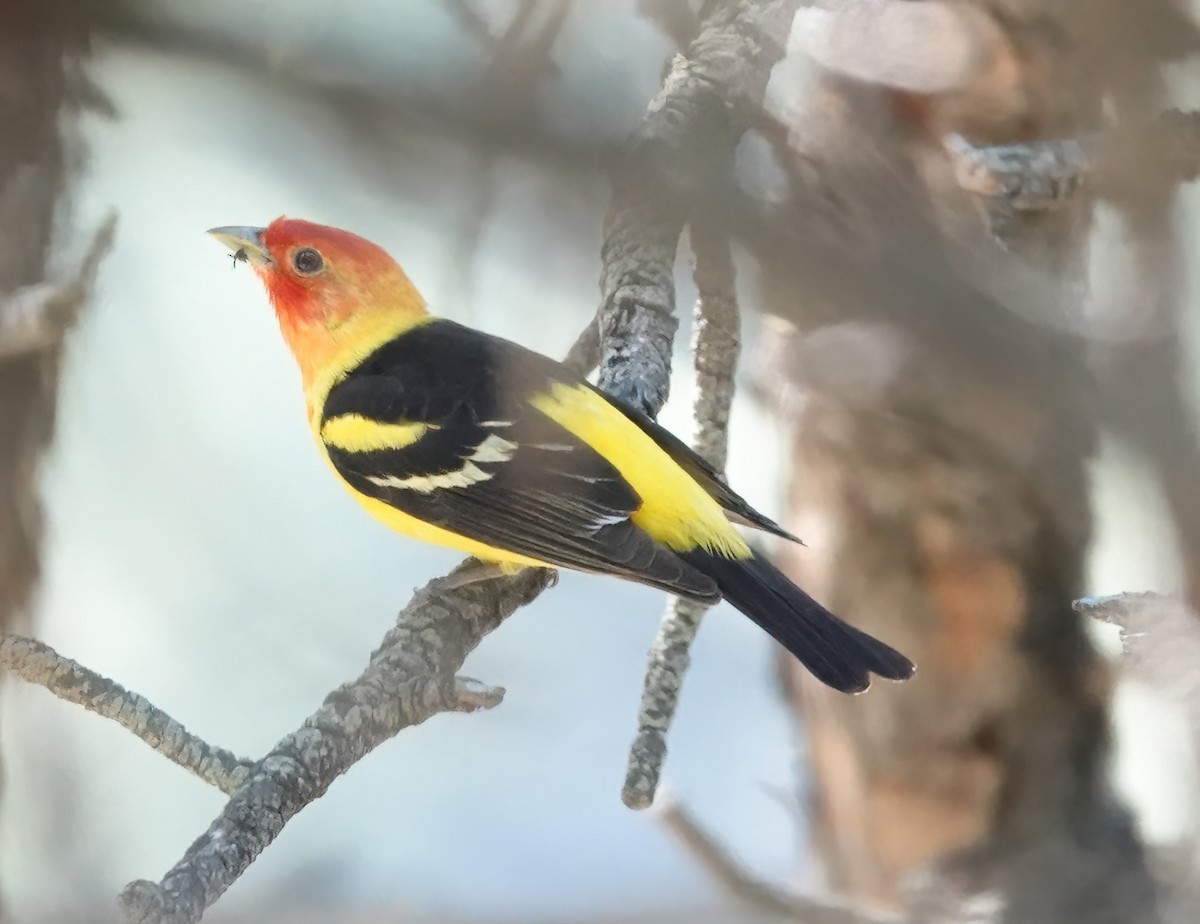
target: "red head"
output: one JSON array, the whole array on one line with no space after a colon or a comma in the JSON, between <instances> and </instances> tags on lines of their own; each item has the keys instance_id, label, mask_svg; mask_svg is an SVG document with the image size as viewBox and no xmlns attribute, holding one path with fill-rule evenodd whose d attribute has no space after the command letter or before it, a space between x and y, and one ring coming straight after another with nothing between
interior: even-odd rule
<instances>
[{"instance_id":1,"label":"red head","mask_svg":"<svg viewBox=\"0 0 1200 924\"><path fill-rule=\"evenodd\" d=\"M263 281L285 337L305 374L306 382L357 341L378 336L386 327L393 334L427 316L425 303L402 269L382 248L350 232L282 216L265 228L223 227L208 232L234 251L234 258L249 263Z\"/></svg>"}]
</instances>

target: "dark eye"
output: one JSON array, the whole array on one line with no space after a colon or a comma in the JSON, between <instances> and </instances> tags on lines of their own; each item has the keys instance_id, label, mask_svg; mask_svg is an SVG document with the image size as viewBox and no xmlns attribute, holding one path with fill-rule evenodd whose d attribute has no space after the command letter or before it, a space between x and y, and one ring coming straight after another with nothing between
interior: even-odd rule
<instances>
[{"instance_id":1,"label":"dark eye","mask_svg":"<svg viewBox=\"0 0 1200 924\"><path fill-rule=\"evenodd\" d=\"M321 271L324 267L324 262L321 256L314 248L302 248L296 252L293 258L293 264L297 272L303 275L313 275Z\"/></svg>"}]
</instances>

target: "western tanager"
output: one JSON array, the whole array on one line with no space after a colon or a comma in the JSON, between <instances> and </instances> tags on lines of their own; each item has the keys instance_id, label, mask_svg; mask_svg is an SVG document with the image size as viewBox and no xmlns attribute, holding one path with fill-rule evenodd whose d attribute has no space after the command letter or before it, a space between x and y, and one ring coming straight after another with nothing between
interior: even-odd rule
<instances>
[{"instance_id":1,"label":"western tanager","mask_svg":"<svg viewBox=\"0 0 1200 924\"><path fill-rule=\"evenodd\" d=\"M752 551L732 521L794 539L734 493L702 458L646 415L609 397L554 360L507 341L432 315L404 271L383 249L349 232L282 217L266 228L224 227L209 232L256 270L266 287L283 335L300 368L312 431L325 458L350 492L372 515L399 532L476 556L505 570L541 565L614 575L710 604L724 598L773 636L823 682L846 693L865 690L872 674L899 681L911 676L913 664L887 645L839 620Z\"/></svg>"}]
</instances>

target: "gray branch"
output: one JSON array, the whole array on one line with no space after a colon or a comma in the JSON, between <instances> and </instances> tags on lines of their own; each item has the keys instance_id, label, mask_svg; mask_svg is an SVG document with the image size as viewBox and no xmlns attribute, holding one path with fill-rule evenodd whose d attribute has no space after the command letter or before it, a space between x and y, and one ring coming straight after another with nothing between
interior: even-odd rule
<instances>
[{"instance_id":1,"label":"gray branch","mask_svg":"<svg viewBox=\"0 0 1200 924\"><path fill-rule=\"evenodd\" d=\"M1188 182L1200 175L1200 113L1172 110L1134 131L1088 135L1082 138L1040 141L1023 144L977 147L959 135L949 135L943 145L953 163L956 181L962 189L989 201L990 207L1018 211L1044 211L1062 206L1087 182L1099 196L1118 192L1135 182Z\"/></svg>"},{"instance_id":2,"label":"gray branch","mask_svg":"<svg viewBox=\"0 0 1200 924\"><path fill-rule=\"evenodd\" d=\"M679 842L691 857L719 884L735 897L749 906L778 918L803 922L807 924L898 924L898 917L853 908L830 899L824 900L795 894L753 877L734 857L679 804L670 798L661 798L655 809L656 815L664 826Z\"/></svg>"},{"instance_id":3,"label":"gray branch","mask_svg":"<svg viewBox=\"0 0 1200 924\"><path fill-rule=\"evenodd\" d=\"M720 471L724 469L727 453L727 430L734 393L734 373L740 351L740 322L734 284L734 272L728 239L709 227L691 227L698 293L692 349L697 376L693 410L693 447ZM630 808L645 809L652 804L667 752L666 737L677 707L685 672L690 664L689 650L707 607L693 601L671 598L648 658L638 719L638 729L630 751L622 798Z\"/></svg>"},{"instance_id":4,"label":"gray branch","mask_svg":"<svg viewBox=\"0 0 1200 924\"><path fill-rule=\"evenodd\" d=\"M668 397L673 335L676 331L674 269L678 241L692 203L702 200L727 174L734 146L757 112L772 67L783 53L781 38L796 9L796 0L733 0L717 4L684 54L676 55L666 80L631 139L624 165L613 177L613 199L605 220L601 283L602 303L596 319L603 344L599 384L607 391L654 416Z\"/></svg>"},{"instance_id":5,"label":"gray branch","mask_svg":"<svg viewBox=\"0 0 1200 924\"><path fill-rule=\"evenodd\" d=\"M978 196L1003 202L1014 211L1037 211L1059 207L1081 186L1091 163L1088 148L1079 141L1067 139L977 148L960 135L950 135L945 139L944 146L953 163L956 181L961 188Z\"/></svg>"},{"instance_id":6,"label":"gray branch","mask_svg":"<svg viewBox=\"0 0 1200 924\"><path fill-rule=\"evenodd\" d=\"M14 635L0 636L0 666L30 683L42 686L59 698L77 705L117 723L164 756L226 794L232 794L248 776L253 764L225 750L211 745L189 732L184 726L140 695L60 654L39 641Z\"/></svg>"},{"instance_id":7,"label":"gray branch","mask_svg":"<svg viewBox=\"0 0 1200 924\"><path fill-rule=\"evenodd\" d=\"M251 771L214 822L158 884L142 880L129 884L120 897L125 920L139 924L194 924L280 833L292 816L325 793L334 780L370 751L405 728L416 725L441 712L466 712L497 705L503 691L454 675L470 651L501 622L551 584L554 571L530 568L515 576L446 589L458 571L478 564L470 559L447 577L435 579L417 592L373 655L362 675L327 696L322 706L296 731L283 738Z\"/></svg>"}]
</instances>

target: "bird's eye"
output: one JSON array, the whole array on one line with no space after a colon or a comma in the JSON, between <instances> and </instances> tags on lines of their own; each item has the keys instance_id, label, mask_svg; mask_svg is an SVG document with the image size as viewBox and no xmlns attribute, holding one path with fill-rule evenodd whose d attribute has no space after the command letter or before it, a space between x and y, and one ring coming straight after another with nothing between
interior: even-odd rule
<instances>
[{"instance_id":1,"label":"bird's eye","mask_svg":"<svg viewBox=\"0 0 1200 924\"><path fill-rule=\"evenodd\" d=\"M293 264L296 271L303 275L314 275L324 269L324 262L321 256L314 248L302 248L296 252L293 258Z\"/></svg>"}]
</instances>

